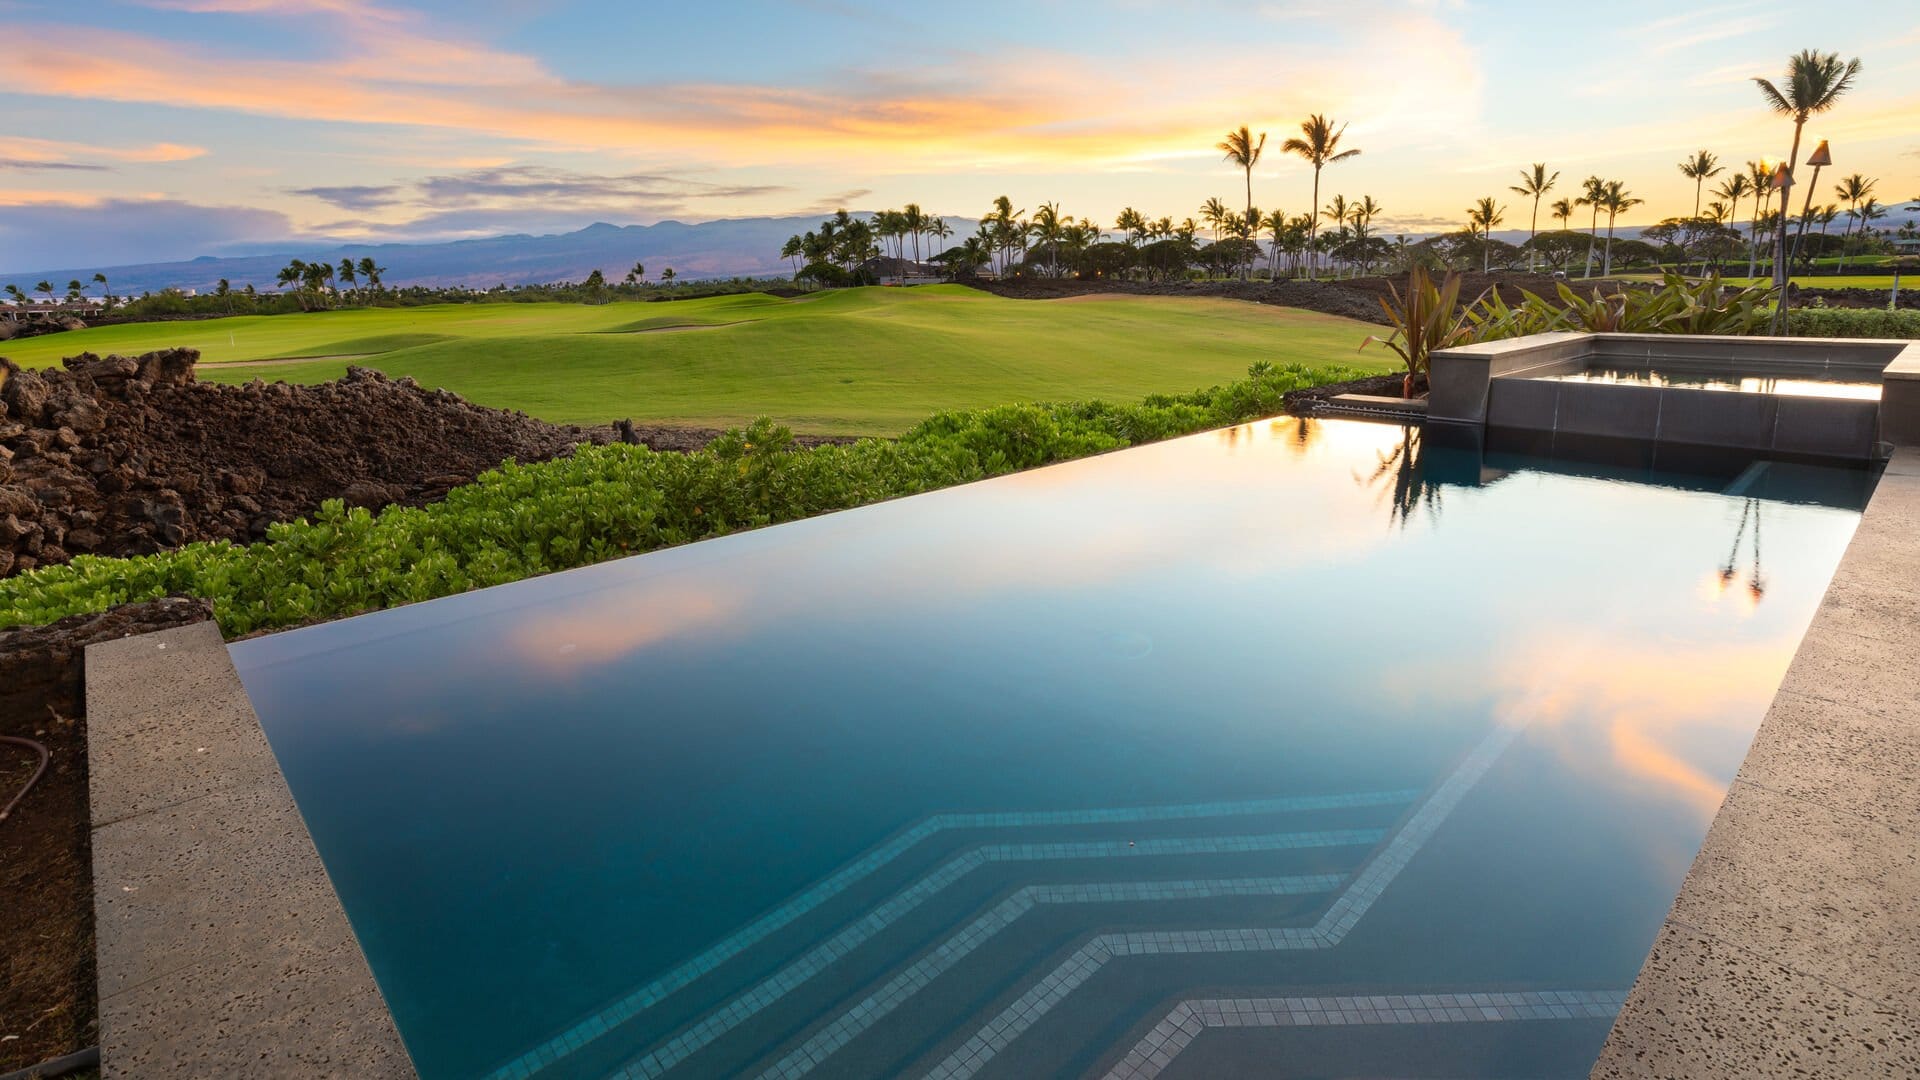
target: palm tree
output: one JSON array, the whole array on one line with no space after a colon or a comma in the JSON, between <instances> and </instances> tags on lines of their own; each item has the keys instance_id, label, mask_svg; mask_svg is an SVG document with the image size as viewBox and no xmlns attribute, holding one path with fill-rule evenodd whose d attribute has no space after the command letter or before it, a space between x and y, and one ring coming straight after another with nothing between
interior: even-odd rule
<instances>
[{"instance_id":1,"label":"palm tree","mask_svg":"<svg viewBox=\"0 0 1920 1080\"><path fill-rule=\"evenodd\" d=\"M1772 198L1773 170L1763 161L1747 161L1749 181L1755 196L1755 204L1750 222L1748 241L1749 251L1748 278L1755 277L1757 256L1757 239L1761 224Z\"/></svg>"},{"instance_id":2,"label":"palm tree","mask_svg":"<svg viewBox=\"0 0 1920 1080\"><path fill-rule=\"evenodd\" d=\"M781 250L779 257L788 258L794 274L798 275L798 260L804 253L802 239L798 234L788 237Z\"/></svg>"},{"instance_id":3,"label":"palm tree","mask_svg":"<svg viewBox=\"0 0 1920 1080\"><path fill-rule=\"evenodd\" d=\"M1216 148L1225 154L1225 159L1244 169L1246 184L1246 207L1245 218L1250 223L1256 223L1260 220L1253 212L1251 197L1251 174L1263 151L1267 133L1260 133L1256 140L1247 126L1243 125L1236 131L1230 132Z\"/></svg>"},{"instance_id":4,"label":"palm tree","mask_svg":"<svg viewBox=\"0 0 1920 1080\"><path fill-rule=\"evenodd\" d=\"M1835 195L1847 203L1848 227L1843 233L1841 252L1837 270L1843 270L1846 262L1847 246L1861 202L1869 198L1877 182L1856 173L1843 179L1834 189Z\"/></svg>"},{"instance_id":5,"label":"palm tree","mask_svg":"<svg viewBox=\"0 0 1920 1080\"><path fill-rule=\"evenodd\" d=\"M108 286L108 280L104 273L96 272L92 277L93 283L100 285L103 293L103 303L109 311L113 306L114 298Z\"/></svg>"},{"instance_id":6,"label":"palm tree","mask_svg":"<svg viewBox=\"0 0 1920 1080\"><path fill-rule=\"evenodd\" d=\"M625 276L625 283L631 287L637 287L644 279L646 271L643 263L637 261ZM782 250L781 257L788 257L791 261L801 253L801 245L799 236L793 236L787 241ZM797 266L795 272L797 276Z\"/></svg>"},{"instance_id":7,"label":"palm tree","mask_svg":"<svg viewBox=\"0 0 1920 1080\"><path fill-rule=\"evenodd\" d=\"M35 285L35 291L45 294L49 303L54 299L55 287L50 281L42 280Z\"/></svg>"},{"instance_id":8,"label":"palm tree","mask_svg":"<svg viewBox=\"0 0 1920 1080\"><path fill-rule=\"evenodd\" d=\"M1704 180L1720 174L1724 169L1718 162L1716 155L1703 148L1690 158L1681 162L1678 166L1683 175L1696 180L1696 206L1693 217L1699 218Z\"/></svg>"},{"instance_id":9,"label":"palm tree","mask_svg":"<svg viewBox=\"0 0 1920 1080\"><path fill-rule=\"evenodd\" d=\"M1223 227L1234 216L1221 200L1216 197L1211 197L1200 207L1200 219L1212 229L1214 241L1218 241Z\"/></svg>"},{"instance_id":10,"label":"palm tree","mask_svg":"<svg viewBox=\"0 0 1920 1080\"><path fill-rule=\"evenodd\" d=\"M1607 182L1596 176L1590 176L1583 181L1583 193L1575 201L1577 205L1591 207L1590 240L1583 277L1590 277L1594 254L1598 245L1597 219L1599 211L1603 207L1607 191Z\"/></svg>"},{"instance_id":11,"label":"palm tree","mask_svg":"<svg viewBox=\"0 0 1920 1080\"><path fill-rule=\"evenodd\" d=\"M1575 211L1575 204L1573 200L1563 198L1550 205L1551 216L1560 221L1563 230L1569 227L1571 217Z\"/></svg>"},{"instance_id":12,"label":"palm tree","mask_svg":"<svg viewBox=\"0 0 1920 1080\"><path fill-rule=\"evenodd\" d=\"M1614 235L1615 219L1618 213L1645 202L1645 200L1633 196L1625 189L1622 181L1614 180L1607 183L1604 194L1604 204L1609 216L1609 226L1606 243L1603 276L1611 276L1611 246Z\"/></svg>"},{"instance_id":13,"label":"palm tree","mask_svg":"<svg viewBox=\"0 0 1920 1080\"><path fill-rule=\"evenodd\" d=\"M1058 245L1065 236L1066 225L1059 213L1058 203L1043 203L1035 212L1028 227L1035 241L1047 250L1049 263L1049 274L1058 274Z\"/></svg>"},{"instance_id":14,"label":"palm tree","mask_svg":"<svg viewBox=\"0 0 1920 1080\"><path fill-rule=\"evenodd\" d=\"M350 288L357 283L356 265L352 259L343 257L338 268L338 276L340 281Z\"/></svg>"},{"instance_id":15,"label":"palm tree","mask_svg":"<svg viewBox=\"0 0 1920 1080\"><path fill-rule=\"evenodd\" d=\"M1325 165L1349 159L1360 154L1360 149L1338 150L1339 142L1348 125L1342 124L1337 128L1321 114L1313 114L1301 124L1302 137L1291 137L1282 145L1283 152L1297 155L1312 164L1314 171L1311 206L1317 207L1320 174ZM1310 253L1317 236L1317 218L1309 226L1308 244ZM1311 281L1314 273L1315 261L1310 254L1308 265L1308 276Z\"/></svg>"},{"instance_id":16,"label":"palm tree","mask_svg":"<svg viewBox=\"0 0 1920 1080\"><path fill-rule=\"evenodd\" d=\"M1475 206L1469 208L1469 230L1471 234L1476 226L1483 241L1483 273L1488 272L1490 261L1490 230L1503 222L1503 208L1497 206L1494 198L1489 196L1479 199Z\"/></svg>"},{"instance_id":17,"label":"palm tree","mask_svg":"<svg viewBox=\"0 0 1920 1080\"><path fill-rule=\"evenodd\" d=\"M1538 211L1542 197L1554 187L1559 175L1557 171L1548 176L1545 163L1534 163L1529 171L1523 171L1521 185L1510 186L1510 191L1525 197L1532 197L1533 205L1529 241L1529 271L1533 270L1535 266L1532 242L1537 235Z\"/></svg>"},{"instance_id":18,"label":"palm tree","mask_svg":"<svg viewBox=\"0 0 1920 1080\"><path fill-rule=\"evenodd\" d=\"M930 236L937 239L943 243L955 232L941 217L934 217L927 223L926 230Z\"/></svg>"},{"instance_id":19,"label":"palm tree","mask_svg":"<svg viewBox=\"0 0 1920 1080\"><path fill-rule=\"evenodd\" d=\"M1850 88L1861 67L1858 58L1843 62L1837 53L1821 53L1815 50L1805 50L1789 58L1783 89L1764 77L1753 79L1771 110L1794 119L1794 132L1791 153L1785 166L1788 184L1798 163L1798 152L1804 125L1810 116L1830 110ZM1786 214L1781 215L1774 271L1775 285L1783 289L1786 285ZM1786 210L1786 196L1783 190L1781 209Z\"/></svg>"},{"instance_id":20,"label":"palm tree","mask_svg":"<svg viewBox=\"0 0 1920 1080\"><path fill-rule=\"evenodd\" d=\"M676 276L675 272L670 266L661 272L661 278L663 283L670 288L673 286Z\"/></svg>"},{"instance_id":21,"label":"palm tree","mask_svg":"<svg viewBox=\"0 0 1920 1080\"><path fill-rule=\"evenodd\" d=\"M31 301L29 295L16 284L9 284L4 287L4 291L14 302L17 306L24 309L30 305Z\"/></svg>"},{"instance_id":22,"label":"palm tree","mask_svg":"<svg viewBox=\"0 0 1920 1080\"><path fill-rule=\"evenodd\" d=\"M387 272L387 268L379 266L371 256L360 258L358 265L360 277L366 281L375 294L381 293L382 276Z\"/></svg>"},{"instance_id":23,"label":"palm tree","mask_svg":"<svg viewBox=\"0 0 1920 1080\"><path fill-rule=\"evenodd\" d=\"M1747 173L1736 172L1720 184L1715 193L1719 197L1728 200L1729 204L1726 221L1737 221L1738 202L1754 190Z\"/></svg>"},{"instance_id":24,"label":"palm tree","mask_svg":"<svg viewBox=\"0 0 1920 1080\"><path fill-rule=\"evenodd\" d=\"M79 279L70 279L67 289L66 300L70 303L78 303L84 294L84 285Z\"/></svg>"},{"instance_id":25,"label":"palm tree","mask_svg":"<svg viewBox=\"0 0 1920 1080\"><path fill-rule=\"evenodd\" d=\"M1283 211L1277 209L1264 216L1260 223L1260 227L1267 231L1271 241L1270 252L1270 279L1278 280L1278 259L1284 237L1288 227L1288 221Z\"/></svg>"}]
</instances>

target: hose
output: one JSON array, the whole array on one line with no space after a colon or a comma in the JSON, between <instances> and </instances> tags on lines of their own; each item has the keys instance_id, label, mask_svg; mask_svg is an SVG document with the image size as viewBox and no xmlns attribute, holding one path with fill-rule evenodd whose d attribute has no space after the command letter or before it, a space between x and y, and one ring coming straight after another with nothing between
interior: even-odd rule
<instances>
[{"instance_id":1,"label":"hose","mask_svg":"<svg viewBox=\"0 0 1920 1080\"><path fill-rule=\"evenodd\" d=\"M38 755L38 764L33 774L17 794L0 811L0 821L5 820L46 771L50 757L50 751L43 744L26 738L0 735L0 742L15 744L31 749ZM5 1076L0 1076L0 1080L10 1080Z\"/></svg>"},{"instance_id":2,"label":"hose","mask_svg":"<svg viewBox=\"0 0 1920 1080\"><path fill-rule=\"evenodd\" d=\"M23 1070L0 1074L0 1080L35 1080L65 1076L83 1069L97 1067L100 1062L100 1051L98 1046L94 1046L53 1059Z\"/></svg>"}]
</instances>

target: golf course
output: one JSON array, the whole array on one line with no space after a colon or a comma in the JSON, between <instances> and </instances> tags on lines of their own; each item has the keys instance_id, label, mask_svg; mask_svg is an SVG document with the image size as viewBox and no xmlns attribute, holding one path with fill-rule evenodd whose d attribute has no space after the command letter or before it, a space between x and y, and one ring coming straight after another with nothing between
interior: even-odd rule
<instances>
[{"instance_id":1,"label":"golf course","mask_svg":"<svg viewBox=\"0 0 1920 1080\"><path fill-rule=\"evenodd\" d=\"M237 383L257 378L309 383L335 379L353 363L454 391L479 404L522 410L549 421L593 423L619 419L693 427L733 427L765 414L806 433L894 435L935 410L1022 401L1099 398L1129 401L1154 392L1180 392L1242 377L1253 362L1345 365L1384 372L1398 364L1392 353L1358 346L1379 327L1324 314L1225 299L1104 295L1045 301L1005 299L958 285L842 290L786 299L755 293L662 303L558 304L471 304L349 310L108 326L2 343L0 353L25 366L48 366L81 352L134 354L173 346L199 349L203 380Z\"/></svg>"}]
</instances>

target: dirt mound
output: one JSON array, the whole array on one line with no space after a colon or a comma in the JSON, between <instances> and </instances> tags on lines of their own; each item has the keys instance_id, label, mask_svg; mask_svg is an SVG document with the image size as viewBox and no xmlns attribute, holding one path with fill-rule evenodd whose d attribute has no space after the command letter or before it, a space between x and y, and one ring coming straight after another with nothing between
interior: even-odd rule
<instances>
[{"instance_id":1,"label":"dirt mound","mask_svg":"<svg viewBox=\"0 0 1920 1080\"><path fill-rule=\"evenodd\" d=\"M1303 309L1379 324L1387 322L1379 300L1391 300L1391 287L1404 288L1404 278L1370 277L1330 281L1276 281L1145 282L1030 279L968 282L975 287L994 294L1019 299L1052 299L1102 293L1134 295L1220 297ZM1513 273L1492 274L1464 273L1460 295L1465 300L1475 299L1491 287L1510 303L1519 302L1522 290L1549 297L1554 295L1555 280L1548 275ZM1569 282L1583 292L1589 284L1611 291L1620 287L1613 282Z\"/></svg>"},{"instance_id":2,"label":"dirt mound","mask_svg":"<svg viewBox=\"0 0 1920 1080\"><path fill-rule=\"evenodd\" d=\"M1832 307L1849 308L1884 309L1888 306L1891 289L1847 288L1826 288L1796 285L1793 291L1794 306L1808 306L1816 302ZM1920 272L1903 277L1902 282L1903 287L1898 299L1899 309L1920 309Z\"/></svg>"},{"instance_id":3,"label":"dirt mound","mask_svg":"<svg viewBox=\"0 0 1920 1080\"><path fill-rule=\"evenodd\" d=\"M0 734L33 740L50 751L46 771L0 827L0 896L7 897L7 917L0 921L0 1013L8 1039L0 1041L0 1072L26 1067L97 1043L83 668L84 648L93 643L211 619L211 605L201 600L169 598L66 619L44 627L0 633ZM0 802L13 798L33 773L36 757L18 744L0 744Z\"/></svg>"}]
</instances>

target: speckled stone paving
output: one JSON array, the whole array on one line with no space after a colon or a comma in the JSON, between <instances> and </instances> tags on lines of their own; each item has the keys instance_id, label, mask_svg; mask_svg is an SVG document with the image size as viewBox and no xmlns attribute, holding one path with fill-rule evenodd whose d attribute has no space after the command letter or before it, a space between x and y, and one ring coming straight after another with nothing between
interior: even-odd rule
<instances>
[{"instance_id":1,"label":"speckled stone paving","mask_svg":"<svg viewBox=\"0 0 1920 1080\"><path fill-rule=\"evenodd\" d=\"M1920 449L1902 448L1890 463L1591 1075L1596 1078L1909 1078L1920 1076Z\"/></svg>"},{"instance_id":2,"label":"speckled stone paving","mask_svg":"<svg viewBox=\"0 0 1920 1080\"><path fill-rule=\"evenodd\" d=\"M90 783L102 1063L104 1077L413 1077L414 1070L213 622L92 645L86 653Z\"/></svg>"}]
</instances>

